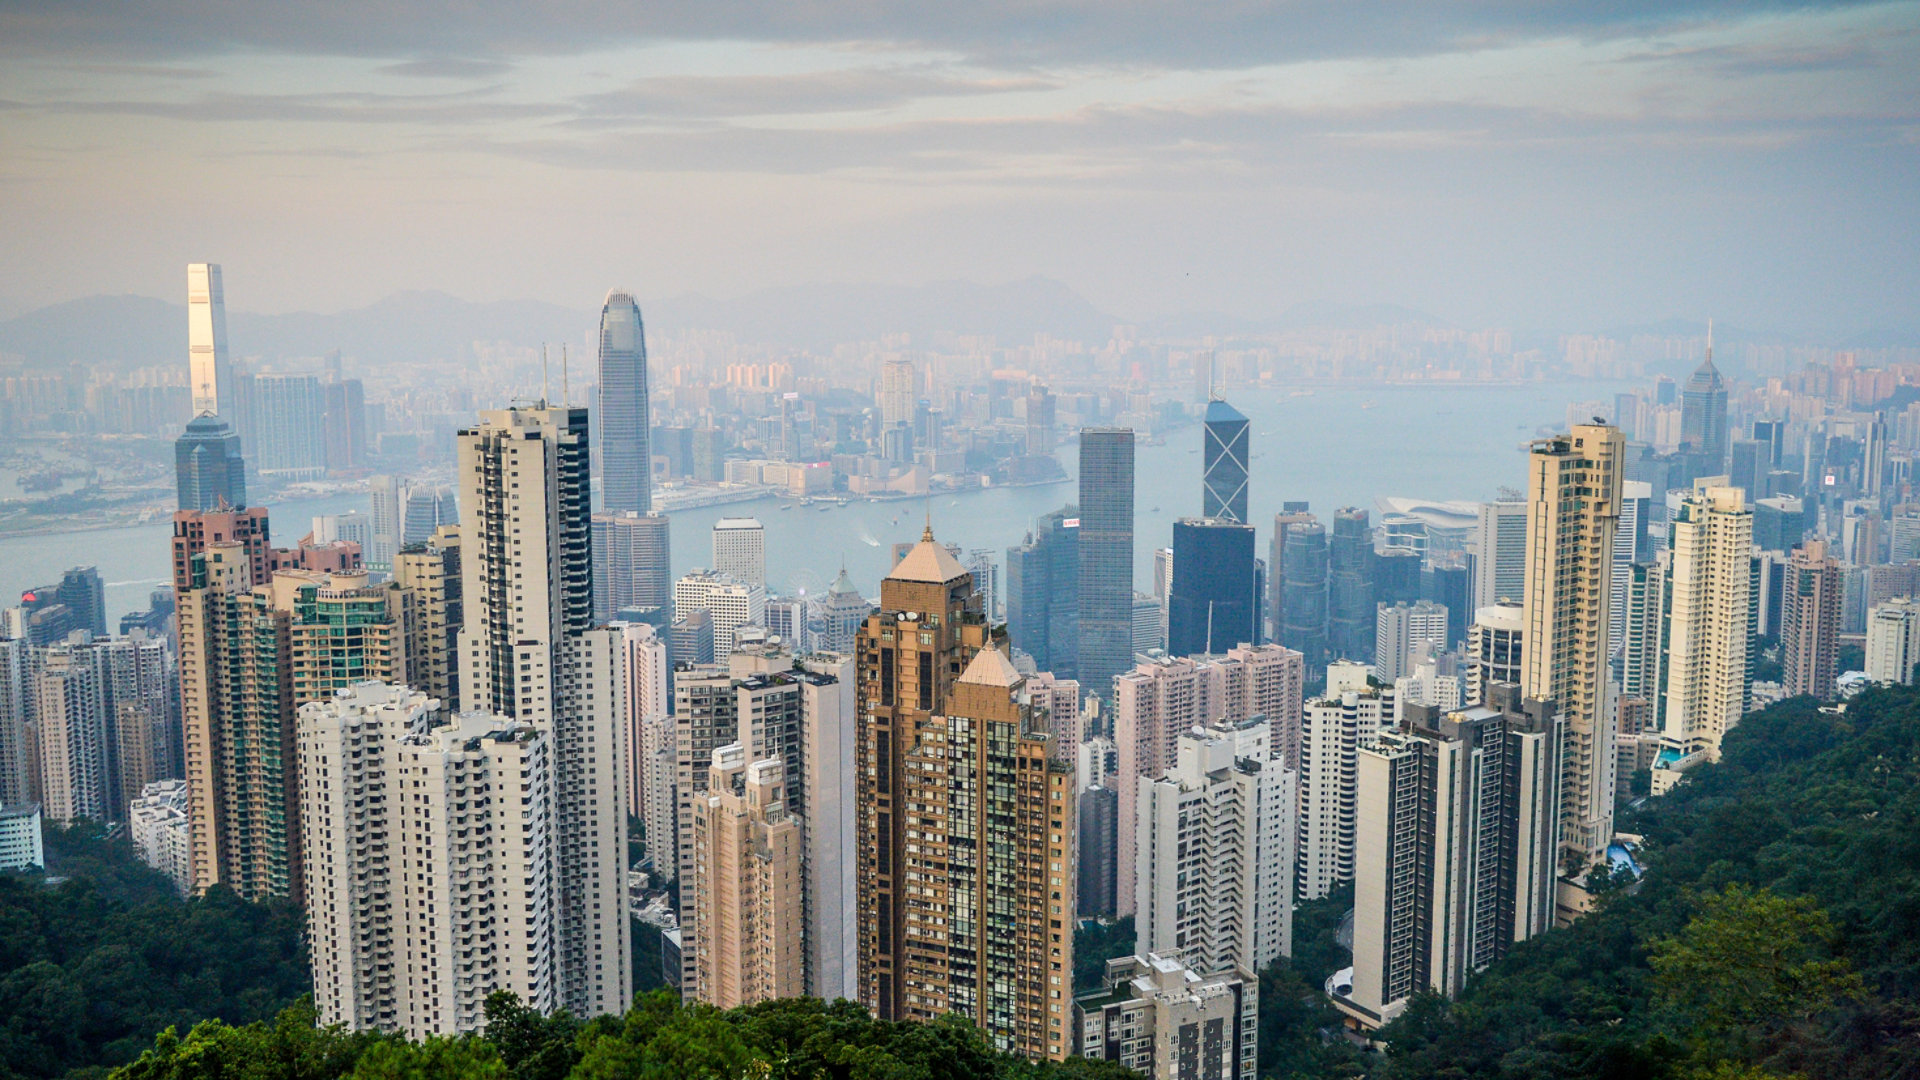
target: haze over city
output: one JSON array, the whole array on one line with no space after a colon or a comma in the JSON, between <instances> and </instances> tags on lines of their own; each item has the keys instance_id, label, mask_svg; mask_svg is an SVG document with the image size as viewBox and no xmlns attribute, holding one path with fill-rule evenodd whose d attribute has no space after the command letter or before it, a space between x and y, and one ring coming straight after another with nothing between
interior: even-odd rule
<instances>
[{"instance_id":1,"label":"haze over city","mask_svg":"<svg viewBox=\"0 0 1920 1080\"><path fill-rule=\"evenodd\" d=\"M166 0L148 5L0 5L0 1036L0 1080L642 1080L1534 1080L1897 1080L1920 1075L1920 3L992 3L292 4Z\"/></svg>"},{"instance_id":2,"label":"haze over city","mask_svg":"<svg viewBox=\"0 0 1920 1080\"><path fill-rule=\"evenodd\" d=\"M450 19L362 4L311 12L186 1L115 8L14 10L0 44L7 206L0 297L12 313L82 295L125 292L171 299L182 258L214 258L250 270L231 284L237 312L337 311L420 288L480 301L534 299L578 309L614 281L652 298L741 296L765 286L1056 278L1129 323L1204 311L1260 319L1303 301L1404 305L1456 324L1581 332L1711 314L1730 324L1827 340L1913 326L1917 224L1915 4L1304 5L1009 4L938 14L918 5L571 5L530 18L514 4L470 4Z\"/></svg>"}]
</instances>

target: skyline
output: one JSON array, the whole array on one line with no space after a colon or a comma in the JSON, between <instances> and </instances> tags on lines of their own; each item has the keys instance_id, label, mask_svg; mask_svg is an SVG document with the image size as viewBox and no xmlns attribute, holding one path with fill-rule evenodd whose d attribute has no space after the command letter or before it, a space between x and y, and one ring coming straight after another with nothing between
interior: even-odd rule
<instances>
[{"instance_id":1,"label":"skyline","mask_svg":"<svg viewBox=\"0 0 1920 1080\"><path fill-rule=\"evenodd\" d=\"M1829 336L1914 326L1920 147L1920 3L1811 6L1706 4L1592 14L1498 6L1467 15L1400 6L1364 19L1330 8L1169 15L1150 6L1116 20L1076 5L1012 5L977 23L902 7L839 13L578 10L535 25L485 6L463 27L397 15L359 21L352 39L331 22L190 3L117 15L0 15L0 121L15 152L0 169L16 221L0 276L0 311L106 292L172 297L179 262L203 258L235 268L235 311L346 310L408 288L435 287L480 302L525 298L572 306L617 284L644 298L740 295L805 283L1060 280L1129 322L1204 311L1257 319L1301 302L1405 305L1459 324L1578 330L1705 314L1760 330Z\"/></svg>"}]
</instances>

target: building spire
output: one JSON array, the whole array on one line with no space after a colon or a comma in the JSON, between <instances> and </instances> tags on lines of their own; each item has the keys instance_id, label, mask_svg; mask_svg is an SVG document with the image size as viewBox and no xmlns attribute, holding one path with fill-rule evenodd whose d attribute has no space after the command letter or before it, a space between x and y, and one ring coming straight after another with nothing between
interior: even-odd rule
<instances>
[{"instance_id":1,"label":"building spire","mask_svg":"<svg viewBox=\"0 0 1920 1080\"><path fill-rule=\"evenodd\" d=\"M1711 316L1708 321L1706 344L1706 361L1711 364L1713 353L1713 321Z\"/></svg>"}]
</instances>

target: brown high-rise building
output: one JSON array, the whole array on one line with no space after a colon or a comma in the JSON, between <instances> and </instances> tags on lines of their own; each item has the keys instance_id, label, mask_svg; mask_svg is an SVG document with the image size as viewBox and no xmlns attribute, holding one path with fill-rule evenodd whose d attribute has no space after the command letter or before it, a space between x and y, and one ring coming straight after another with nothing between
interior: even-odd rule
<instances>
[{"instance_id":1,"label":"brown high-rise building","mask_svg":"<svg viewBox=\"0 0 1920 1080\"><path fill-rule=\"evenodd\" d=\"M857 638L860 733L856 751L860 809L857 818L860 998L883 1019L927 1021L951 1011L972 1020L1000 1047L1036 1059L1062 1059L1070 1052L1075 811L1072 772L1052 755L1046 710L1033 708L1022 679L991 637L969 574L928 531L882 584L880 611L868 617Z\"/></svg>"},{"instance_id":2,"label":"brown high-rise building","mask_svg":"<svg viewBox=\"0 0 1920 1080\"><path fill-rule=\"evenodd\" d=\"M1843 579L1837 561L1827 553L1825 541L1808 541L1793 548L1783 591L1781 645L1784 689L1788 695L1811 695L1825 700L1834 696L1837 664L1837 644L1842 608Z\"/></svg>"}]
</instances>

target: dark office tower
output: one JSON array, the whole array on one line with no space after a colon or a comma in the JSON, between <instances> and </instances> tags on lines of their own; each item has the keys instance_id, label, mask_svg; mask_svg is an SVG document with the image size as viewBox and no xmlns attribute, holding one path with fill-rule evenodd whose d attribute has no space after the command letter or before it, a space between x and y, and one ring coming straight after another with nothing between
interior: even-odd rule
<instances>
[{"instance_id":1,"label":"dark office tower","mask_svg":"<svg viewBox=\"0 0 1920 1080\"><path fill-rule=\"evenodd\" d=\"M1321 672L1329 658L1328 609L1329 548L1325 527L1308 517L1305 521L1291 524L1288 529L1283 556L1283 611L1280 642L1286 647L1302 654L1310 678Z\"/></svg>"},{"instance_id":2,"label":"dark office tower","mask_svg":"<svg viewBox=\"0 0 1920 1080\"><path fill-rule=\"evenodd\" d=\"M1421 599L1422 558L1418 553L1408 548L1391 548L1378 554L1372 559L1373 599L1376 604L1412 603Z\"/></svg>"},{"instance_id":3,"label":"dark office tower","mask_svg":"<svg viewBox=\"0 0 1920 1080\"><path fill-rule=\"evenodd\" d=\"M1756 441L1740 439L1731 441L1728 471L1732 484L1746 491L1750 500L1765 497L1768 493L1763 489L1766 470L1763 461L1764 448Z\"/></svg>"},{"instance_id":4,"label":"dark office tower","mask_svg":"<svg viewBox=\"0 0 1920 1080\"><path fill-rule=\"evenodd\" d=\"M1054 452L1056 405L1054 396L1045 384L1034 383L1029 390L1026 402L1026 454L1037 456L1052 456Z\"/></svg>"},{"instance_id":5,"label":"dark office tower","mask_svg":"<svg viewBox=\"0 0 1920 1080\"><path fill-rule=\"evenodd\" d=\"M1285 547L1289 529L1295 525L1311 523L1315 520L1308 512L1308 503L1304 501L1288 501L1282 503L1282 511L1274 516L1267 562L1268 567L1266 608L1264 614L1267 641L1282 641L1284 624Z\"/></svg>"},{"instance_id":6,"label":"dark office tower","mask_svg":"<svg viewBox=\"0 0 1920 1080\"><path fill-rule=\"evenodd\" d=\"M90 630L95 636L105 637L107 633L104 584L95 566L83 566L66 570L54 592L57 602L66 606L74 613L76 623L82 628Z\"/></svg>"},{"instance_id":7,"label":"dark office tower","mask_svg":"<svg viewBox=\"0 0 1920 1080\"><path fill-rule=\"evenodd\" d=\"M239 436L219 417L209 414L199 416L189 422L174 447L179 510L209 511L225 507L240 509L246 506L245 468Z\"/></svg>"},{"instance_id":8,"label":"dark office tower","mask_svg":"<svg viewBox=\"0 0 1920 1080\"><path fill-rule=\"evenodd\" d=\"M1693 476L1718 475L1727 457L1729 438L1727 423L1728 399L1726 387L1712 359L1711 327L1709 327L1705 358L1687 382L1682 398L1682 420L1681 437L1682 451L1694 455L1697 461Z\"/></svg>"},{"instance_id":9,"label":"dark office tower","mask_svg":"<svg viewBox=\"0 0 1920 1080\"><path fill-rule=\"evenodd\" d=\"M1430 566L1422 574L1421 598L1446 607L1448 614L1448 645L1452 647L1464 641L1472 606L1470 592L1470 574L1462 554L1454 553L1450 556L1435 556Z\"/></svg>"},{"instance_id":10,"label":"dark office tower","mask_svg":"<svg viewBox=\"0 0 1920 1080\"><path fill-rule=\"evenodd\" d=\"M1081 431L1079 471L1079 505L1081 509L1079 552L1079 681L1090 692L1110 701L1113 678L1131 667L1134 499L1134 431L1122 428L1088 428Z\"/></svg>"},{"instance_id":11,"label":"dark office tower","mask_svg":"<svg viewBox=\"0 0 1920 1080\"><path fill-rule=\"evenodd\" d=\"M1173 579L1168 602L1168 652L1175 656L1222 654L1239 645L1256 643L1255 628L1259 608L1258 579L1255 567L1253 526L1216 518L1186 518L1173 525Z\"/></svg>"},{"instance_id":12,"label":"dark office tower","mask_svg":"<svg viewBox=\"0 0 1920 1080\"><path fill-rule=\"evenodd\" d=\"M691 435L691 476L696 481L719 482L725 480L725 456L726 444L722 431L716 427L707 426L695 429Z\"/></svg>"},{"instance_id":13,"label":"dark office tower","mask_svg":"<svg viewBox=\"0 0 1920 1080\"><path fill-rule=\"evenodd\" d=\"M1011 644L1032 656L1037 670L1047 671L1062 679L1076 678L1079 656L1079 520L1077 507L1070 506L1041 517L1023 545L1007 550L1007 619Z\"/></svg>"},{"instance_id":14,"label":"dark office tower","mask_svg":"<svg viewBox=\"0 0 1920 1080\"><path fill-rule=\"evenodd\" d=\"M599 414L597 418L602 452L602 509L615 513L645 513L651 509L650 482L649 411L643 319L632 295L614 290L606 298L601 318L599 362Z\"/></svg>"},{"instance_id":15,"label":"dark office tower","mask_svg":"<svg viewBox=\"0 0 1920 1080\"><path fill-rule=\"evenodd\" d=\"M1376 611L1372 585L1372 562L1374 558L1367 510L1349 507L1336 511L1328 547L1328 643L1333 657L1361 662L1371 662L1376 629Z\"/></svg>"},{"instance_id":16,"label":"dark office tower","mask_svg":"<svg viewBox=\"0 0 1920 1080\"><path fill-rule=\"evenodd\" d=\"M1674 380L1664 375L1656 377L1654 388L1654 405L1661 406L1674 404L1676 399L1676 384Z\"/></svg>"},{"instance_id":17,"label":"dark office tower","mask_svg":"<svg viewBox=\"0 0 1920 1080\"><path fill-rule=\"evenodd\" d=\"M1764 418L1753 421L1752 432L1753 439L1762 446L1762 472L1778 467L1781 463L1783 454L1786 420Z\"/></svg>"},{"instance_id":18,"label":"dark office tower","mask_svg":"<svg viewBox=\"0 0 1920 1080\"><path fill-rule=\"evenodd\" d=\"M1118 799L1117 791L1097 783L1078 793L1079 834L1078 869L1078 916L1083 917L1110 917L1116 912L1117 864L1116 860Z\"/></svg>"},{"instance_id":19,"label":"dark office tower","mask_svg":"<svg viewBox=\"0 0 1920 1080\"><path fill-rule=\"evenodd\" d=\"M1207 405L1203 426L1203 518L1223 519L1242 524L1248 523L1248 493L1250 446L1249 424L1246 417L1224 400L1212 400Z\"/></svg>"},{"instance_id":20,"label":"dark office tower","mask_svg":"<svg viewBox=\"0 0 1920 1080\"><path fill-rule=\"evenodd\" d=\"M714 629L711 614L707 609L699 608L681 613L670 625L668 636L669 658L672 664L712 664L715 656Z\"/></svg>"},{"instance_id":21,"label":"dark office tower","mask_svg":"<svg viewBox=\"0 0 1920 1080\"><path fill-rule=\"evenodd\" d=\"M672 603L671 553L668 516L660 513L600 513L591 516L595 617L597 621L609 621L621 610L651 608L667 613Z\"/></svg>"}]
</instances>

